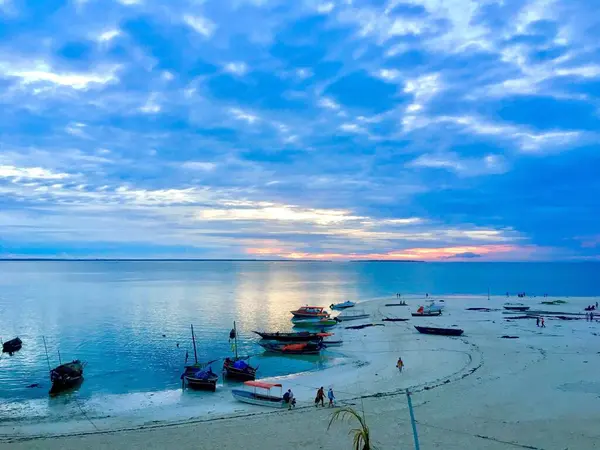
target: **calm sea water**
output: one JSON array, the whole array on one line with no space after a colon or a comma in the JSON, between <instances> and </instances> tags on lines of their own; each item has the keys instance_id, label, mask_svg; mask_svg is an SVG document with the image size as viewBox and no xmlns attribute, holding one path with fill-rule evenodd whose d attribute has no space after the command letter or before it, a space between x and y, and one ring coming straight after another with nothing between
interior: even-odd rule
<instances>
[{"instance_id":1,"label":"calm sea water","mask_svg":"<svg viewBox=\"0 0 600 450\"><path fill-rule=\"evenodd\" d=\"M252 363L260 365L260 377L280 375L321 368L336 363L336 354L319 358L285 358L264 356L251 330L291 330L290 310L307 303L325 305L346 300L357 300L395 294L486 294L489 287L492 294L522 291L537 295L584 296L600 295L600 263L361 263L255 262L128 262L116 262L0 262L0 335L4 340L19 335L24 341L23 350L12 357L4 355L0 361L0 417L15 410L15 405L38 398L47 398L48 368L42 338L46 336L52 367L58 364L58 348L64 361L78 358L87 362L85 381L77 395L83 402L96 396L178 389L186 349L193 359L189 326L194 323L200 360L222 358L231 354L228 334L235 319L240 337L240 353L254 356ZM41 389L26 388L33 383L42 383Z\"/></svg>"}]
</instances>

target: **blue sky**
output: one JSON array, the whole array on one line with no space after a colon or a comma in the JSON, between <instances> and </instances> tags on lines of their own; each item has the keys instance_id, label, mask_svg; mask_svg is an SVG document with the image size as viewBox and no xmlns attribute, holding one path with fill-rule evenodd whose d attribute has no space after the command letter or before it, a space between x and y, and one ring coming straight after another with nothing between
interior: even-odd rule
<instances>
[{"instance_id":1,"label":"blue sky","mask_svg":"<svg viewBox=\"0 0 600 450\"><path fill-rule=\"evenodd\" d=\"M571 260L600 258L600 148L598 144L600 81L600 19L595 2L574 0L338 0L258 0L204 1L104 0L44 1L0 0L0 256L274 258L477 260Z\"/></svg>"}]
</instances>

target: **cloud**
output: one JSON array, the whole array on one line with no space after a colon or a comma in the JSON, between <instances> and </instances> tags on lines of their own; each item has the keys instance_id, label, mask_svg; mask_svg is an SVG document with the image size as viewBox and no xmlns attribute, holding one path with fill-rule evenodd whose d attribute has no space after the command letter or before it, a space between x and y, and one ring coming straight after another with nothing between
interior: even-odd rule
<instances>
[{"instance_id":1,"label":"cloud","mask_svg":"<svg viewBox=\"0 0 600 450\"><path fill-rule=\"evenodd\" d=\"M68 178L70 175L66 173L58 173L39 167L17 167L9 165L0 165L0 178L10 178L20 180L20 179L39 180L58 180Z\"/></svg>"},{"instance_id":2,"label":"cloud","mask_svg":"<svg viewBox=\"0 0 600 450\"><path fill-rule=\"evenodd\" d=\"M186 24L192 28L192 29L206 38L210 38L215 32L217 28L217 25L205 17L199 16L185 15L183 19Z\"/></svg>"},{"instance_id":3,"label":"cloud","mask_svg":"<svg viewBox=\"0 0 600 450\"><path fill-rule=\"evenodd\" d=\"M227 63L224 67L224 70L227 72L237 76L241 76L245 75L248 71L248 67L245 63L241 62L229 62L231 63Z\"/></svg>"},{"instance_id":4,"label":"cloud","mask_svg":"<svg viewBox=\"0 0 600 450\"><path fill-rule=\"evenodd\" d=\"M40 63L27 67L8 67L0 65L0 70L4 75L20 79L22 84L27 85L33 84L48 83L61 86L68 86L74 89L84 89L97 84L102 85L118 81L116 74L116 67L113 67L103 72L84 72L80 73L70 72L56 72L52 70L50 66L45 63Z\"/></svg>"}]
</instances>

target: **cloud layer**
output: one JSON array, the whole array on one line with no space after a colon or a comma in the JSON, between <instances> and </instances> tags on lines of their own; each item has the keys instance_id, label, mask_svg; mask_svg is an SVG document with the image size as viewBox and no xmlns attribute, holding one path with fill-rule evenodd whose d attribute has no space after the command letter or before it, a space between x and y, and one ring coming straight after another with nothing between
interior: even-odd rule
<instances>
[{"instance_id":1,"label":"cloud layer","mask_svg":"<svg viewBox=\"0 0 600 450\"><path fill-rule=\"evenodd\" d=\"M600 73L600 19L592 2L557 0L416 0L360 1L278 0L194 1L118 0L52 1L35 4L12 0L0 2L0 130L0 256L155 257L476 260L570 260L599 258L600 156L598 145Z\"/></svg>"}]
</instances>

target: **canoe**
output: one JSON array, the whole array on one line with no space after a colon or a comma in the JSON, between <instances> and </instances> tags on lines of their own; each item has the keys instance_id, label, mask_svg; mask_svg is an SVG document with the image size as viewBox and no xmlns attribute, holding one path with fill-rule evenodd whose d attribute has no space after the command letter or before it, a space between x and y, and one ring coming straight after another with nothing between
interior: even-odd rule
<instances>
[{"instance_id":1,"label":"canoe","mask_svg":"<svg viewBox=\"0 0 600 450\"><path fill-rule=\"evenodd\" d=\"M218 379L218 375L213 372L211 367L207 367L202 364L196 364L198 365L186 366L182 377L186 382L188 388L195 390L205 390L215 392Z\"/></svg>"},{"instance_id":2,"label":"canoe","mask_svg":"<svg viewBox=\"0 0 600 450\"><path fill-rule=\"evenodd\" d=\"M454 328L444 328L432 327L414 326L420 333L425 334L441 335L450 336L459 336L463 334L465 330Z\"/></svg>"},{"instance_id":3,"label":"canoe","mask_svg":"<svg viewBox=\"0 0 600 450\"><path fill-rule=\"evenodd\" d=\"M423 311L425 312L420 312L412 313L410 314L414 317L426 317L439 316L443 313L440 311Z\"/></svg>"},{"instance_id":4,"label":"canoe","mask_svg":"<svg viewBox=\"0 0 600 450\"><path fill-rule=\"evenodd\" d=\"M341 310L353 307L357 304L355 303L350 301L346 301L346 302L335 304L331 304L330 307L331 309L336 310Z\"/></svg>"},{"instance_id":5,"label":"canoe","mask_svg":"<svg viewBox=\"0 0 600 450\"><path fill-rule=\"evenodd\" d=\"M266 351L283 354L296 355L319 354L324 347L322 343L307 342L303 343L295 344L273 343L266 342L264 343L259 343Z\"/></svg>"},{"instance_id":6,"label":"canoe","mask_svg":"<svg viewBox=\"0 0 600 450\"><path fill-rule=\"evenodd\" d=\"M17 337L13 339L5 342L4 342L2 346L2 353L9 353L12 357L12 354L19 351L22 347L22 343L21 338Z\"/></svg>"},{"instance_id":7,"label":"canoe","mask_svg":"<svg viewBox=\"0 0 600 450\"><path fill-rule=\"evenodd\" d=\"M324 338L332 335L331 333L327 333L313 332L306 331L286 333L274 332L266 332L252 331L264 339L269 340L285 342L300 342L317 341Z\"/></svg>"},{"instance_id":8,"label":"canoe","mask_svg":"<svg viewBox=\"0 0 600 450\"><path fill-rule=\"evenodd\" d=\"M244 383L244 387L253 389L253 391L237 389L232 390L232 394L235 400L254 405L278 408L283 408L286 404L282 396L282 395L275 395L271 394L271 388L279 388L281 393L282 389L282 385L280 384L267 383L259 381L248 381ZM262 391L257 391L258 388Z\"/></svg>"},{"instance_id":9,"label":"canoe","mask_svg":"<svg viewBox=\"0 0 600 450\"><path fill-rule=\"evenodd\" d=\"M83 376L84 364L78 360L74 360L74 361L60 365L50 371L50 377L52 384L49 394L53 396L74 388L79 386L83 381Z\"/></svg>"}]
</instances>

